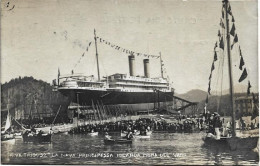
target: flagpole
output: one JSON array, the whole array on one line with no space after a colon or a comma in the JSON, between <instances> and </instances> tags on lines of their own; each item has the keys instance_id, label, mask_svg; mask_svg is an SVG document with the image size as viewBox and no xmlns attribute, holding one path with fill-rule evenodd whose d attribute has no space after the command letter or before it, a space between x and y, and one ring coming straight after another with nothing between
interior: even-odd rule
<instances>
[{"instance_id":1,"label":"flagpole","mask_svg":"<svg viewBox=\"0 0 260 166\"><path fill-rule=\"evenodd\" d=\"M94 28L94 35L95 43L96 53L97 67L98 77L98 81L100 81L100 77L99 66L98 56L97 45L96 32Z\"/></svg>"},{"instance_id":2,"label":"flagpole","mask_svg":"<svg viewBox=\"0 0 260 166\"><path fill-rule=\"evenodd\" d=\"M236 135L236 126L235 121L236 123L235 116L236 116L234 108L234 100L233 96L234 92L233 85L232 68L232 60L230 48L230 37L229 26L228 11L227 13L228 7L228 0L224 0L225 5L225 9L226 25L227 42L227 46L228 62L229 79L230 89L230 99L232 115L232 137L235 137Z\"/></svg>"},{"instance_id":3,"label":"flagpole","mask_svg":"<svg viewBox=\"0 0 260 166\"><path fill-rule=\"evenodd\" d=\"M160 56L160 60L161 70L161 77L164 78L163 73L162 63L161 52L159 52Z\"/></svg>"}]
</instances>

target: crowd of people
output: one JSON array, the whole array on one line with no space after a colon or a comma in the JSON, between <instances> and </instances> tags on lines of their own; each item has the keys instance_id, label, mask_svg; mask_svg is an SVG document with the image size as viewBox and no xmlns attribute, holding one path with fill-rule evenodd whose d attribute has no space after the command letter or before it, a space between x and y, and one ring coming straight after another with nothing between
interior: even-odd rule
<instances>
[{"instance_id":1,"label":"crowd of people","mask_svg":"<svg viewBox=\"0 0 260 166\"><path fill-rule=\"evenodd\" d=\"M102 124L90 124L82 126L74 127L76 128L71 129L69 133L77 133L104 132L115 132L130 131L134 132L136 130L143 132L141 131L148 131L153 130L151 131L166 132L190 132L194 131L197 127L196 121L192 120L185 119L182 121L175 122L170 123L165 121L166 120L159 119L141 118L134 121L135 120L125 120L114 122L110 122Z\"/></svg>"}]
</instances>

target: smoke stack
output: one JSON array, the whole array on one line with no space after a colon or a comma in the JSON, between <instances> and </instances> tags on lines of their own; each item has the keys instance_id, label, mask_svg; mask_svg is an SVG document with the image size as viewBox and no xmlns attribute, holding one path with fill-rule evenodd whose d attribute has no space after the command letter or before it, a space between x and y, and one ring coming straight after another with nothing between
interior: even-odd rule
<instances>
[{"instance_id":1,"label":"smoke stack","mask_svg":"<svg viewBox=\"0 0 260 166\"><path fill-rule=\"evenodd\" d=\"M145 59L143 60L144 68L144 76L148 78L150 77L149 63L149 59Z\"/></svg>"},{"instance_id":2,"label":"smoke stack","mask_svg":"<svg viewBox=\"0 0 260 166\"><path fill-rule=\"evenodd\" d=\"M134 64L135 60L135 56L134 55L130 55L129 57L128 55L129 63L129 68L130 76L135 76L135 68Z\"/></svg>"}]
</instances>

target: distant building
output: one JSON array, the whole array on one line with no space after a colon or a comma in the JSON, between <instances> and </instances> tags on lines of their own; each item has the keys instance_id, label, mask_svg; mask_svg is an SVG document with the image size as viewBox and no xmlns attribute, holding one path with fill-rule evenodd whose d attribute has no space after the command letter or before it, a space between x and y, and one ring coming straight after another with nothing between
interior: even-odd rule
<instances>
[{"instance_id":1,"label":"distant building","mask_svg":"<svg viewBox=\"0 0 260 166\"><path fill-rule=\"evenodd\" d=\"M255 101L257 106L259 102L259 96L257 95L255 95L255 99L251 96L245 96L239 97L235 99L235 104L237 112L237 114L242 115L252 115L253 113L254 107L254 99Z\"/></svg>"}]
</instances>

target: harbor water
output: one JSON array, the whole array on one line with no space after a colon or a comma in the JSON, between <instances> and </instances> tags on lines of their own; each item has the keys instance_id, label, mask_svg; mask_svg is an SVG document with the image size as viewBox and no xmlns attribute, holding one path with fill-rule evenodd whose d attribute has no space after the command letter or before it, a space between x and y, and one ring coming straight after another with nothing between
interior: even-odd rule
<instances>
[{"instance_id":1,"label":"harbor water","mask_svg":"<svg viewBox=\"0 0 260 166\"><path fill-rule=\"evenodd\" d=\"M258 154L250 150L244 151L232 151L224 146L208 146L204 144L202 138L205 133L152 133L151 138L147 139L134 139L133 144L104 145L104 135L100 134L97 136L91 136L87 134L66 134L62 133L53 135L52 143L48 144L30 143L23 143L22 138L8 141L2 141L2 163L11 164L92 164L137 164L148 165L152 164L163 165L182 165L186 164L205 165L212 165L216 164L225 165L258 165L259 161L259 157ZM109 134L115 138L120 137L120 133L111 133Z\"/></svg>"}]
</instances>

